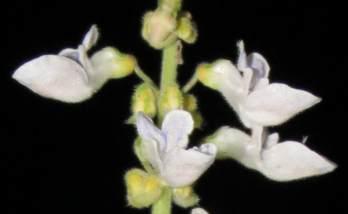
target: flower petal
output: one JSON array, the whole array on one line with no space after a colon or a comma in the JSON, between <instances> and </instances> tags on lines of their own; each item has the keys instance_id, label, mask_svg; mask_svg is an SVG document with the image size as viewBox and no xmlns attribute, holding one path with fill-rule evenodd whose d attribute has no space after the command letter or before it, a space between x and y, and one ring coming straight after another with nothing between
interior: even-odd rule
<instances>
[{"instance_id":1,"label":"flower petal","mask_svg":"<svg viewBox=\"0 0 348 214\"><path fill-rule=\"evenodd\" d=\"M86 34L83 40L82 45L84 49L83 48L83 52L87 53L89 49L93 47L96 43L99 37L99 33L98 29L96 25L92 25L90 29ZM80 62L80 50L76 49L68 48L61 50L60 53L58 55L67 57L77 62Z\"/></svg>"},{"instance_id":2,"label":"flower petal","mask_svg":"<svg viewBox=\"0 0 348 214\"><path fill-rule=\"evenodd\" d=\"M269 135L268 136L265 143L264 148L266 148L267 149L272 147L278 144L279 140L279 134L277 133L273 133Z\"/></svg>"},{"instance_id":3,"label":"flower petal","mask_svg":"<svg viewBox=\"0 0 348 214\"><path fill-rule=\"evenodd\" d=\"M258 83L260 79L268 79L270 68L270 67L267 61L261 54L257 53L252 53L248 55L247 55L245 51L244 43L242 40L237 43L238 52L239 51L237 63L237 68L241 71L243 72L247 90L251 89L251 90L255 88Z\"/></svg>"},{"instance_id":4,"label":"flower petal","mask_svg":"<svg viewBox=\"0 0 348 214\"><path fill-rule=\"evenodd\" d=\"M99 37L99 32L97 26L98 25L92 25L91 27L85 36L83 40L82 44L85 48L87 51L95 45Z\"/></svg>"},{"instance_id":5,"label":"flower petal","mask_svg":"<svg viewBox=\"0 0 348 214\"><path fill-rule=\"evenodd\" d=\"M65 48L67 49L62 49L64 50L60 51L58 55L66 57L71 59L75 61L75 62L79 62L79 54L78 50L70 48Z\"/></svg>"},{"instance_id":6,"label":"flower petal","mask_svg":"<svg viewBox=\"0 0 348 214\"><path fill-rule=\"evenodd\" d=\"M164 160L164 170L161 174L162 178L172 187L181 187L190 185L194 183L210 166L214 161L216 154L217 150L215 144L203 144L198 148L194 148L187 150L182 149L178 148L171 150L170 153L167 153Z\"/></svg>"},{"instance_id":7,"label":"flower petal","mask_svg":"<svg viewBox=\"0 0 348 214\"><path fill-rule=\"evenodd\" d=\"M86 48L82 45L79 45L78 49L72 49L68 48L63 50L59 53L60 56L64 56L69 58L75 61L82 66L85 72L84 73L86 80L91 87L94 91L98 91L111 77L111 73L103 72L103 70L98 70L94 68L89 57L88 56Z\"/></svg>"},{"instance_id":8,"label":"flower petal","mask_svg":"<svg viewBox=\"0 0 348 214\"><path fill-rule=\"evenodd\" d=\"M202 208L198 208L200 207L196 208L195 208L191 210L191 214L209 214L207 211Z\"/></svg>"},{"instance_id":9,"label":"flower petal","mask_svg":"<svg viewBox=\"0 0 348 214\"><path fill-rule=\"evenodd\" d=\"M166 137L167 144L166 145L166 151L168 151L172 149L177 147L182 148L186 148L188 143L188 136L193 130L194 126L194 122L190 113L187 112L182 110L173 110L166 114L162 124L162 131L165 133Z\"/></svg>"},{"instance_id":10,"label":"flower petal","mask_svg":"<svg viewBox=\"0 0 348 214\"><path fill-rule=\"evenodd\" d=\"M244 91L244 84L243 79L238 69L234 66L232 62L228 60L220 60L215 63L214 62L213 71L218 77L222 87L227 85L232 88L231 89L235 91L235 93L243 93Z\"/></svg>"},{"instance_id":11,"label":"flower petal","mask_svg":"<svg viewBox=\"0 0 348 214\"><path fill-rule=\"evenodd\" d=\"M335 164L311 150L301 143L293 141L285 141L287 142L280 143L268 149L265 149L262 154L262 158L263 166L261 171L264 175L273 180L280 181L289 181L293 180L300 179L312 176L316 176L328 173L332 171L336 168Z\"/></svg>"},{"instance_id":12,"label":"flower petal","mask_svg":"<svg viewBox=\"0 0 348 214\"><path fill-rule=\"evenodd\" d=\"M76 62L66 57L54 55L44 55L28 62L19 67L14 73L12 77L19 82L41 96L65 102L75 103L83 101L91 97L93 93L92 88L87 83L84 69Z\"/></svg>"},{"instance_id":13,"label":"flower petal","mask_svg":"<svg viewBox=\"0 0 348 214\"><path fill-rule=\"evenodd\" d=\"M268 86L256 91L252 92L247 98L241 107L241 112L244 116L254 123L264 126L273 126L281 124L285 122L297 114L314 105L318 103L321 99L306 91L292 88L284 84L274 83Z\"/></svg>"},{"instance_id":14,"label":"flower petal","mask_svg":"<svg viewBox=\"0 0 348 214\"><path fill-rule=\"evenodd\" d=\"M89 83L95 88L95 90L99 89L100 86L105 82L107 78L103 77L104 75L101 73L97 73L95 72L90 60L88 56L86 48L82 45L79 45L78 50L78 62L81 64L85 71L88 78Z\"/></svg>"},{"instance_id":15,"label":"flower petal","mask_svg":"<svg viewBox=\"0 0 348 214\"><path fill-rule=\"evenodd\" d=\"M237 64L237 68L242 71L243 71L248 68L247 55L245 51L245 48L243 40L241 40L237 42L238 54Z\"/></svg>"},{"instance_id":16,"label":"flower petal","mask_svg":"<svg viewBox=\"0 0 348 214\"><path fill-rule=\"evenodd\" d=\"M269 84L269 79L267 78L260 78L256 83L253 89L253 91L260 90L268 86Z\"/></svg>"},{"instance_id":17,"label":"flower petal","mask_svg":"<svg viewBox=\"0 0 348 214\"><path fill-rule=\"evenodd\" d=\"M270 67L267 61L261 54L257 53L250 53L252 54L248 55L247 62L248 60L248 65L253 71L253 77L251 83L250 88L254 88L255 86L261 78L266 78L267 80L269 75L270 69Z\"/></svg>"},{"instance_id":18,"label":"flower petal","mask_svg":"<svg viewBox=\"0 0 348 214\"><path fill-rule=\"evenodd\" d=\"M239 105L247 94L248 93L246 84L248 84L248 80L243 79L236 67L229 61L227 60L220 60L214 67L214 72L219 75L218 76L220 84L219 90L225 98L226 100L236 113L240 112L239 111Z\"/></svg>"},{"instance_id":19,"label":"flower petal","mask_svg":"<svg viewBox=\"0 0 348 214\"><path fill-rule=\"evenodd\" d=\"M142 139L142 145L146 158L159 173L162 169L161 151L164 149L165 145L165 138L162 132L155 126L150 118L146 116L142 113L138 113L136 119L136 123L137 131L140 136Z\"/></svg>"}]
</instances>

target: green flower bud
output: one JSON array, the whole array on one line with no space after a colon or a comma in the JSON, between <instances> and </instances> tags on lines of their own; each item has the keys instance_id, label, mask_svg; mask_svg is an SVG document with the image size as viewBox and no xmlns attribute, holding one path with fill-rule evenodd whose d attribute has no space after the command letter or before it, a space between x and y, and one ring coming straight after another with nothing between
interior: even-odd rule
<instances>
[{"instance_id":1,"label":"green flower bud","mask_svg":"<svg viewBox=\"0 0 348 214\"><path fill-rule=\"evenodd\" d=\"M193 116L194 123L194 127L198 129L200 129L202 126L204 121L203 117L199 111L193 111L195 112L191 112L192 118Z\"/></svg>"},{"instance_id":2,"label":"green flower bud","mask_svg":"<svg viewBox=\"0 0 348 214\"><path fill-rule=\"evenodd\" d=\"M174 15L181 9L182 4L182 0L159 0L159 2L158 6L160 10L170 13Z\"/></svg>"},{"instance_id":3,"label":"green flower bud","mask_svg":"<svg viewBox=\"0 0 348 214\"><path fill-rule=\"evenodd\" d=\"M198 204L199 200L199 198L197 194L195 193L194 192L192 187L183 187L181 188L175 188L173 191L173 199L176 204L181 207L186 208L192 207Z\"/></svg>"},{"instance_id":4,"label":"green flower bud","mask_svg":"<svg viewBox=\"0 0 348 214\"><path fill-rule=\"evenodd\" d=\"M127 76L131 74L134 70L137 63L135 57L131 55L125 54L122 53L115 48L111 47L105 47L99 51L94 54L91 59L92 64L95 69L99 72L107 73L111 74L112 78L122 78Z\"/></svg>"},{"instance_id":5,"label":"green flower bud","mask_svg":"<svg viewBox=\"0 0 348 214\"><path fill-rule=\"evenodd\" d=\"M150 206L157 201L158 201L161 196L162 192L162 184L160 179L153 175L150 175L144 171L139 169L131 169L126 173L125 178L126 185L127 191L127 198L129 205L135 208L145 208Z\"/></svg>"},{"instance_id":6,"label":"green flower bud","mask_svg":"<svg viewBox=\"0 0 348 214\"><path fill-rule=\"evenodd\" d=\"M161 10L156 10L152 12L148 12L144 15L143 22L142 32L142 36L149 44L149 45L156 49L161 49L175 42L177 37L174 32L176 28L177 24L175 17Z\"/></svg>"},{"instance_id":7,"label":"green flower bud","mask_svg":"<svg viewBox=\"0 0 348 214\"><path fill-rule=\"evenodd\" d=\"M194 95L190 94L186 94L185 96L184 94L184 103L183 108L191 113L192 117L193 117L194 123L195 128L201 128L203 122L203 118L199 111L198 110L198 106L197 99Z\"/></svg>"},{"instance_id":8,"label":"green flower bud","mask_svg":"<svg viewBox=\"0 0 348 214\"><path fill-rule=\"evenodd\" d=\"M176 31L177 36L181 39L187 43L192 44L196 42L198 35L198 31L196 25L192 20L191 14L187 12L186 12L178 19L178 23Z\"/></svg>"},{"instance_id":9,"label":"green flower bud","mask_svg":"<svg viewBox=\"0 0 348 214\"><path fill-rule=\"evenodd\" d=\"M190 112L192 112L196 110L197 110L197 99L194 95L190 94L186 94L185 96L184 94L184 109Z\"/></svg>"},{"instance_id":10,"label":"green flower bud","mask_svg":"<svg viewBox=\"0 0 348 214\"><path fill-rule=\"evenodd\" d=\"M132 98L131 109L132 113L135 114L138 112L142 112L146 114L148 116L153 118L156 114L157 110L156 103L156 96L155 92L152 87L148 84L147 83L143 83L136 87L136 88Z\"/></svg>"},{"instance_id":11,"label":"green flower bud","mask_svg":"<svg viewBox=\"0 0 348 214\"><path fill-rule=\"evenodd\" d=\"M184 100L183 95L178 85L176 84L175 84L165 87L160 97L159 101L160 113L160 115L162 119L164 115L170 111L176 109L182 109L183 107Z\"/></svg>"}]
</instances>

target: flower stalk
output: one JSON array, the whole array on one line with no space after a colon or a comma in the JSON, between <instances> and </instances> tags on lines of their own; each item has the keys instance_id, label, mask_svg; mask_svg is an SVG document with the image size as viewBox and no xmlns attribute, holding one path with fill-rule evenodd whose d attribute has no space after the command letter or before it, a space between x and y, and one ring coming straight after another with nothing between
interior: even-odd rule
<instances>
[{"instance_id":1,"label":"flower stalk","mask_svg":"<svg viewBox=\"0 0 348 214\"><path fill-rule=\"evenodd\" d=\"M172 193L170 188L164 188L161 198L152 206L152 210L151 213L154 214L171 214L172 200Z\"/></svg>"},{"instance_id":2,"label":"flower stalk","mask_svg":"<svg viewBox=\"0 0 348 214\"><path fill-rule=\"evenodd\" d=\"M197 72L196 71L193 75L185 85L183 86L182 91L185 93L189 92L198 82L199 80Z\"/></svg>"},{"instance_id":3,"label":"flower stalk","mask_svg":"<svg viewBox=\"0 0 348 214\"><path fill-rule=\"evenodd\" d=\"M138 66L136 66L134 70L135 74L142 80L146 83L147 83L153 87L154 89L158 90L157 86L156 85L149 76L147 76L143 70Z\"/></svg>"}]
</instances>

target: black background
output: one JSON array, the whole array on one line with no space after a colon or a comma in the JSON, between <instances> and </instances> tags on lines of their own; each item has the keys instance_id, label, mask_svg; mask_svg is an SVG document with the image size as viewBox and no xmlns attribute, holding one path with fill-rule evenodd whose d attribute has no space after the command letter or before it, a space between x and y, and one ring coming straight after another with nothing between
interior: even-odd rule
<instances>
[{"instance_id":1,"label":"black background","mask_svg":"<svg viewBox=\"0 0 348 214\"><path fill-rule=\"evenodd\" d=\"M135 76L109 82L89 101L75 105L64 104L37 96L11 79L11 75L16 68L26 61L43 54L56 53L66 47L75 47L92 23L98 24L102 36L96 49L109 45L114 46L125 52L134 54L145 71L158 80L160 54L147 46L140 36L141 18L145 11L155 8L156 0L112 1L75 2L62 0L58 1L13 1L2 8L6 28L3 55L1 62L1 138L0 149L4 170L7 174L6 190L8 200L4 203L8 214L27 213L45 214L68 213L148 213L148 210L135 211L126 205L123 175L127 169L139 166L132 152L132 141L135 135L134 128L123 123L129 115L130 98L134 85L140 81ZM325 176L289 183L276 183L268 180L259 174L244 168L232 161L218 161L198 182L196 189L202 199L200 204L213 214L238 213L347 213L347 188L345 175L346 167L347 122L345 102L347 98L347 59L345 30L347 17L343 6L329 0L324 4L295 1L235 1L225 0L203 1L186 0L184 8L190 10L198 24L200 34L198 42L193 46L184 46L185 65L180 68L180 81L184 82L191 74L197 64L203 61L211 61L221 57L236 59L235 41L244 39L248 51L258 51L268 59L272 67L271 76L272 81L285 82L294 87L306 89L323 98L321 103L285 124L273 129L280 132L282 139L300 139L306 135L310 136L307 145L337 163L340 167L334 172ZM193 91L200 100L200 108L206 119L205 127L193 135L193 143L223 125L242 127L231 110L218 93L198 85ZM175 214L189 212L175 207Z\"/></svg>"}]
</instances>

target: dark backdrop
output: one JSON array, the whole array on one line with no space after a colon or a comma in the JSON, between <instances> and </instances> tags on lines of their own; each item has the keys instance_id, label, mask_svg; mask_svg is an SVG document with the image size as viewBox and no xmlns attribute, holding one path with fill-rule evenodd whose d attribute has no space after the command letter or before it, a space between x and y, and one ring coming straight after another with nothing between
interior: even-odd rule
<instances>
[{"instance_id":1,"label":"dark backdrop","mask_svg":"<svg viewBox=\"0 0 348 214\"><path fill-rule=\"evenodd\" d=\"M41 98L10 79L12 72L25 61L45 53L55 53L63 48L76 46L91 24L98 23L102 36L98 46L111 45L135 55L146 72L158 79L159 61L160 54L147 46L140 36L141 17L145 11L155 7L155 0L114 1L98 1L79 3L71 1L13 1L2 7L5 24L5 40L1 46L5 48L1 63L1 147L1 157L7 180L4 184L7 188L5 206L9 214L26 213L48 214L69 213L144 213L149 212L130 209L126 204L123 174L128 168L139 166L132 152L132 140L135 135L133 128L124 124L129 114L129 103L134 84L140 82L135 76L110 82L90 100L81 104L69 105ZM185 65L180 68L181 81L186 80L199 62L214 60L221 57L236 59L235 41L244 38L248 51L260 51L269 61L272 67L271 76L272 81L283 81L294 87L304 88L323 98L323 102L274 130L279 131L283 139L300 139L306 135L310 136L308 146L338 163L339 168L329 175L291 183L276 183L268 180L259 174L244 168L232 161L218 161L198 182L196 189L202 199L200 204L213 214L234 213L347 213L347 187L344 175L346 170L347 118L345 114L347 94L346 76L347 70L346 34L344 33L347 17L343 6L329 0L324 4L305 4L300 1L231 1L227 0L199 1L187 0L184 7L190 10L198 24L200 35L197 44L184 49ZM241 126L231 110L218 93L198 85L193 91L199 97L201 110L207 120L202 131L196 131L192 139L198 139L224 125ZM176 214L189 212L176 208Z\"/></svg>"}]
</instances>

